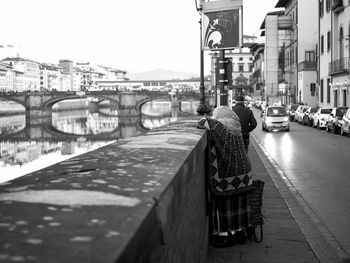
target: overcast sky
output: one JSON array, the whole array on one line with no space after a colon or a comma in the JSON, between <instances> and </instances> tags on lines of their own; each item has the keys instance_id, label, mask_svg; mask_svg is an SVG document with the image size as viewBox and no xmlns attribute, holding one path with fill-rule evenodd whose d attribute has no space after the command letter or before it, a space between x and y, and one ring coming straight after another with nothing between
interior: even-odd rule
<instances>
[{"instance_id":1,"label":"overcast sky","mask_svg":"<svg viewBox=\"0 0 350 263\"><path fill-rule=\"evenodd\" d=\"M7 0L1 2L0 29L0 45L13 45L13 48L0 48L0 60L5 54L17 55L38 61L58 64L59 59L69 59L75 62L80 61L87 61L124 70L133 73L157 69L194 73L199 72L199 16L195 7L195 0L71 0ZM260 34L259 28L267 12L272 11L278 0L243 0L243 33L256 36ZM209 74L209 67L205 64L205 74ZM207 51L204 56L207 60Z\"/></svg>"}]
</instances>

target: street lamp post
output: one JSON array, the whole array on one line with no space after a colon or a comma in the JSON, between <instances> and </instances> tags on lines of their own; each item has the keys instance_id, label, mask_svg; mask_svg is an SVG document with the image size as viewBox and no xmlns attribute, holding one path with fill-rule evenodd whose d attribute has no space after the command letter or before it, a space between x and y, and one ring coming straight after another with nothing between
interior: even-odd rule
<instances>
[{"instance_id":1,"label":"street lamp post","mask_svg":"<svg viewBox=\"0 0 350 263\"><path fill-rule=\"evenodd\" d=\"M211 112L211 110L209 106L205 104L205 94L204 75L204 55L202 39L202 20L201 17L199 22L200 26L200 86L199 88L200 92L199 105L197 109L197 113L200 115L202 115L207 114ZM197 10L201 16L202 9L202 7L201 5L198 9L197 5L197 1L196 4L196 6Z\"/></svg>"}]
</instances>

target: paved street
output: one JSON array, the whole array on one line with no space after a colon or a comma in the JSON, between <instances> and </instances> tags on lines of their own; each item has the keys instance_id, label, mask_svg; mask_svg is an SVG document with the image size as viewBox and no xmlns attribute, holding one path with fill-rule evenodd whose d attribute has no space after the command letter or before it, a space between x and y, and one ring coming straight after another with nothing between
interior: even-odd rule
<instances>
[{"instance_id":1,"label":"paved street","mask_svg":"<svg viewBox=\"0 0 350 263\"><path fill-rule=\"evenodd\" d=\"M253 109L258 123L257 129L253 132L249 155L253 165L253 173L254 177L265 181L265 186L263 199L264 229L264 238L262 243L255 243L250 239L246 244L225 248L209 248L208 263L246 262L244 263L262 262L350 262L350 257L346 250L349 240L346 236L349 230L348 215L346 211L348 197L344 197L350 191L344 191L339 194L343 199L336 195L335 185L346 184L345 180L347 165L339 165L339 169L335 167L333 172L339 174L332 177L324 175L329 169L327 165L332 166L333 158L328 157L322 147L329 150L330 146L326 147L323 143L343 146L347 148L350 142L350 138L343 137L293 123L291 123L291 132L267 133L261 131L260 111ZM338 151L334 148L330 154L335 155ZM343 216L332 216L331 212ZM333 135L335 142L331 142ZM343 144L337 140L344 140ZM339 202L333 206L332 202ZM346 152L343 150L338 153Z\"/></svg>"},{"instance_id":2,"label":"paved street","mask_svg":"<svg viewBox=\"0 0 350 263\"><path fill-rule=\"evenodd\" d=\"M340 254L350 254L350 223L349 219L350 215L350 183L349 179L350 164L349 160L350 138L328 133L324 130L319 130L304 126L292 121L290 132L263 132L261 128L260 110L253 109L259 125L253 133L258 143L280 172L282 178L290 184L290 188L298 194L300 200L299 201L308 212L319 228L326 236L328 240Z\"/></svg>"}]
</instances>

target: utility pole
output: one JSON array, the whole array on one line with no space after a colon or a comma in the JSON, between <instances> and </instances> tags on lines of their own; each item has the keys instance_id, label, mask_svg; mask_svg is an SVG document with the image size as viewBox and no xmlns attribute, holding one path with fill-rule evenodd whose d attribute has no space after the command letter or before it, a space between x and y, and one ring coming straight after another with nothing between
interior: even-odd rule
<instances>
[{"instance_id":1,"label":"utility pole","mask_svg":"<svg viewBox=\"0 0 350 263\"><path fill-rule=\"evenodd\" d=\"M219 92L220 100L220 106L227 106L227 94L225 90L225 84L229 83L228 82L228 79L226 78L227 74L227 68L226 64L229 62L225 59L225 50L221 49L223 50L220 50L219 67L219 86L220 94Z\"/></svg>"},{"instance_id":2,"label":"utility pole","mask_svg":"<svg viewBox=\"0 0 350 263\"><path fill-rule=\"evenodd\" d=\"M199 25L200 23L200 86L199 88L200 92L199 105L197 109L197 113L200 115L202 115L210 113L211 111L210 107L205 103L205 94L204 75L204 55L202 39L202 18L200 18ZM196 2L196 8L200 15L201 16L202 10L202 5L198 8Z\"/></svg>"}]
</instances>

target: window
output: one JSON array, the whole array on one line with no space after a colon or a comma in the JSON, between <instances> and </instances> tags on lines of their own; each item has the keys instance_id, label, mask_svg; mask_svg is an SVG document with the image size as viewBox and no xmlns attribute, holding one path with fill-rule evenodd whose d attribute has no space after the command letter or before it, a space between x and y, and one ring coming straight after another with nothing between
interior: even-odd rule
<instances>
[{"instance_id":1,"label":"window","mask_svg":"<svg viewBox=\"0 0 350 263\"><path fill-rule=\"evenodd\" d=\"M243 58L241 57L240 56L239 61L243 61Z\"/></svg>"},{"instance_id":2,"label":"window","mask_svg":"<svg viewBox=\"0 0 350 263\"><path fill-rule=\"evenodd\" d=\"M320 53L323 54L324 52L324 37L322 34L321 38L320 43L321 41L320 46L320 50L321 48Z\"/></svg>"},{"instance_id":3,"label":"window","mask_svg":"<svg viewBox=\"0 0 350 263\"><path fill-rule=\"evenodd\" d=\"M346 90L343 90L343 105L344 107L348 106L346 105L346 101L347 97Z\"/></svg>"},{"instance_id":4,"label":"window","mask_svg":"<svg viewBox=\"0 0 350 263\"><path fill-rule=\"evenodd\" d=\"M323 90L323 78L320 83L320 102L323 103L323 95L324 97Z\"/></svg>"},{"instance_id":5,"label":"window","mask_svg":"<svg viewBox=\"0 0 350 263\"><path fill-rule=\"evenodd\" d=\"M322 0L318 3L320 4L319 9L320 7L319 14L320 12L320 17L323 17L324 13L324 0Z\"/></svg>"},{"instance_id":6,"label":"window","mask_svg":"<svg viewBox=\"0 0 350 263\"><path fill-rule=\"evenodd\" d=\"M326 12L328 13L330 10L330 0L326 0Z\"/></svg>"},{"instance_id":7,"label":"window","mask_svg":"<svg viewBox=\"0 0 350 263\"><path fill-rule=\"evenodd\" d=\"M338 105L338 90L335 90L334 93L334 107L337 107Z\"/></svg>"},{"instance_id":8,"label":"window","mask_svg":"<svg viewBox=\"0 0 350 263\"><path fill-rule=\"evenodd\" d=\"M331 31L328 31L327 34L327 51L330 51L331 47Z\"/></svg>"},{"instance_id":9,"label":"window","mask_svg":"<svg viewBox=\"0 0 350 263\"><path fill-rule=\"evenodd\" d=\"M240 64L239 67L239 72L243 72L243 70L244 68L242 64Z\"/></svg>"},{"instance_id":10,"label":"window","mask_svg":"<svg viewBox=\"0 0 350 263\"><path fill-rule=\"evenodd\" d=\"M331 90L330 85L330 78L328 78L327 81L327 103L330 103Z\"/></svg>"},{"instance_id":11,"label":"window","mask_svg":"<svg viewBox=\"0 0 350 263\"><path fill-rule=\"evenodd\" d=\"M287 114L287 113L284 107L270 107L267 109L266 116L286 116Z\"/></svg>"},{"instance_id":12,"label":"window","mask_svg":"<svg viewBox=\"0 0 350 263\"><path fill-rule=\"evenodd\" d=\"M314 62L315 60L315 52L313 51L306 51L305 54L305 61L307 61Z\"/></svg>"},{"instance_id":13,"label":"window","mask_svg":"<svg viewBox=\"0 0 350 263\"><path fill-rule=\"evenodd\" d=\"M344 57L344 43L343 39L344 37L343 33L343 29L341 26L339 34L339 57L340 59Z\"/></svg>"}]
</instances>

